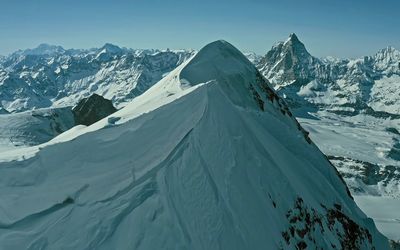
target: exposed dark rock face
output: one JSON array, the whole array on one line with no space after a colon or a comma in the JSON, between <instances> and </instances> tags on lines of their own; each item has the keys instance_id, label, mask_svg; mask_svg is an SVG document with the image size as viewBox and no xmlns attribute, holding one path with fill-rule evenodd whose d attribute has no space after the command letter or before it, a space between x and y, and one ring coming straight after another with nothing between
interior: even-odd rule
<instances>
[{"instance_id":1,"label":"exposed dark rock face","mask_svg":"<svg viewBox=\"0 0 400 250\"><path fill-rule=\"evenodd\" d=\"M8 114L9 112L0 105L0 114Z\"/></svg>"},{"instance_id":2,"label":"exposed dark rock face","mask_svg":"<svg viewBox=\"0 0 400 250\"><path fill-rule=\"evenodd\" d=\"M298 81L305 84L315 77L315 72L322 66L319 60L309 54L304 45L297 37L296 35L292 33L287 41L276 44L260 61L259 65L263 65L259 69L264 73L267 78L276 78L284 82ZM282 71L286 74L281 75Z\"/></svg>"},{"instance_id":3,"label":"exposed dark rock face","mask_svg":"<svg viewBox=\"0 0 400 250\"><path fill-rule=\"evenodd\" d=\"M390 248L393 250L400 250L400 243L399 241L395 241L391 240L389 241L390 243Z\"/></svg>"},{"instance_id":4,"label":"exposed dark rock face","mask_svg":"<svg viewBox=\"0 0 400 250\"><path fill-rule=\"evenodd\" d=\"M372 236L369 231L358 224L345 214L340 204L335 204L330 208L322 204L320 204L323 209L317 209L311 208L305 205L302 198L299 197L296 201L294 207L287 212L286 216L289 223L289 228L281 233L282 237L287 245L294 245L298 249L310 249L309 245L313 249L375 249L372 245ZM322 236L325 231L335 232L339 238L335 239L325 239L324 246L319 243L321 245L316 245L318 238L315 237L315 232L319 232Z\"/></svg>"},{"instance_id":5,"label":"exposed dark rock face","mask_svg":"<svg viewBox=\"0 0 400 250\"><path fill-rule=\"evenodd\" d=\"M74 114L75 122L76 125L80 124L89 126L90 125L109 115L113 113L118 110L113 106L111 101L102 97L102 96L93 93L90 97L82 99L76 106L72 109Z\"/></svg>"}]
</instances>

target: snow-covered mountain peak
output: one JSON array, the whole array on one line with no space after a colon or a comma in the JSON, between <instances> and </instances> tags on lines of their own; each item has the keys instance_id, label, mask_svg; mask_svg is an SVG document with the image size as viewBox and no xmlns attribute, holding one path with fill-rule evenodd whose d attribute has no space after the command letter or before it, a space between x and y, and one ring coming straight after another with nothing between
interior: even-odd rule
<instances>
[{"instance_id":1,"label":"snow-covered mountain peak","mask_svg":"<svg viewBox=\"0 0 400 250\"><path fill-rule=\"evenodd\" d=\"M284 46L287 51L288 49L288 52L291 52L292 56L302 59L302 58L307 59L311 56L305 47L305 46L298 38L294 33L291 33L288 39L285 41Z\"/></svg>"},{"instance_id":2,"label":"snow-covered mountain peak","mask_svg":"<svg viewBox=\"0 0 400 250\"><path fill-rule=\"evenodd\" d=\"M311 56L303 44L293 32L285 42L281 42L273 46L271 50L259 61L261 65L260 70L273 84L289 84L300 78L303 81L308 81L308 79L312 77L310 74L310 69L317 67L320 63L318 59Z\"/></svg>"},{"instance_id":3,"label":"snow-covered mountain peak","mask_svg":"<svg viewBox=\"0 0 400 250\"><path fill-rule=\"evenodd\" d=\"M400 74L400 51L394 48L394 47L389 46L377 52L372 58L374 62L374 66L376 70L382 71L385 73L390 74L395 73Z\"/></svg>"},{"instance_id":4,"label":"snow-covered mountain peak","mask_svg":"<svg viewBox=\"0 0 400 250\"><path fill-rule=\"evenodd\" d=\"M395 48L391 46L389 46L379 51L374 55L374 59L378 61L384 61L388 62L392 60L400 61L400 51Z\"/></svg>"},{"instance_id":5,"label":"snow-covered mountain peak","mask_svg":"<svg viewBox=\"0 0 400 250\"><path fill-rule=\"evenodd\" d=\"M46 55L51 56L56 54L60 54L65 52L65 50L63 47L56 45L51 45L44 43L40 44L38 47L31 49L27 49L22 51L16 52L20 55L39 55L43 56Z\"/></svg>"},{"instance_id":6,"label":"snow-covered mountain peak","mask_svg":"<svg viewBox=\"0 0 400 250\"><path fill-rule=\"evenodd\" d=\"M207 45L196 54L188 63L184 65L180 71L179 76L180 81L183 86L187 85L192 86L204 83L218 84L218 88L236 105L248 108L251 107L264 109L265 98L266 94L272 95L273 93L267 80L263 78L254 65L237 49L229 43L220 39Z\"/></svg>"},{"instance_id":7,"label":"snow-covered mountain peak","mask_svg":"<svg viewBox=\"0 0 400 250\"><path fill-rule=\"evenodd\" d=\"M294 33L290 33L288 39L284 42L286 43L290 43L288 42L295 43L301 43L296 34Z\"/></svg>"},{"instance_id":8,"label":"snow-covered mountain peak","mask_svg":"<svg viewBox=\"0 0 400 250\"><path fill-rule=\"evenodd\" d=\"M194 85L207 82L214 80L221 82L228 80L227 78L232 81L231 76L243 74L249 72L254 73L256 70L255 66L238 50L226 41L220 40L211 43L207 45L196 54L185 66L180 73L180 79L184 82Z\"/></svg>"},{"instance_id":9,"label":"snow-covered mountain peak","mask_svg":"<svg viewBox=\"0 0 400 250\"><path fill-rule=\"evenodd\" d=\"M400 51L395 48L392 46L387 46L386 48L382 49L379 51L378 52L376 56L383 55L389 56L396 55L396 56L400 55Z\"/></svg>"},{"instance_id":10,"label":"snow-covered mountain peak","mask_svg":"<svg viewBox=\"0 0 400 250\"><path fill-rule=\"evenodd\" d=\"M259 73L254 65L238 50L226 41L220 40L211 43L207 45L185 62L179 66L160 81L143 94L136 98L122 110L118 111L115 115L132 118L140 114L136 111L147 112L172 101L204 85L213 85L217 88L236 105L244 107L250 107L257 108L257 103L261 107L262 98L260 96L263 89L270 89L266 80ZM123 117L120 122L124 121Z\"/></svg>"},{"instance_id":11,"label":"snow-covered mountain peak","mask_svg":"<svg viewBox=\"0 0 400 250\"><path fill-rule=\"evenodd\" d=\"M100 51L102 51L113 54L118 54L124 51L123 50L123 49L116 45L109 43L107 43L103 45L99 50Z\"/></svg>"},{"instance_id":12,"label":"snow-covered mountain peak","mask_svg":"<svg viewBox=\"0 0 400 250\"><path fill-rule=\"evenodd\" d=\"M98 50L96 57L96 59L98 59L102 61L108 61L113 58L113 57L118 55L122 55L124 51L123 49L115 45L108 43L107 42L104 46L99 49Z\"/></svg>"}]
</instances>

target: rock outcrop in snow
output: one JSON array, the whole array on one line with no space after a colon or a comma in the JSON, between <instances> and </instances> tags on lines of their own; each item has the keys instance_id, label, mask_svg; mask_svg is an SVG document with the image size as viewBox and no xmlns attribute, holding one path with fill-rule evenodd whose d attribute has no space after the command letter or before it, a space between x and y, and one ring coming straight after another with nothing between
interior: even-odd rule
<instances>
[{"instance_id":1,"label":"rock outcrop in snow","mask_svg":"<svg viewBox=\"0 0 400 250\"><path fill-rule=\"evenodd\" d=\"M291 114L284 101L280 99L253 65L236 48L224 41L217 41L206 46L194 56L125 107L110 116L55 143L40 146L40 151L30 150L30 155L16 161L3 157L0 167L0 198L2 205L0 212L0 248L41 249L294 249L372 249L388 249L388 241L376 229L372 220L366 217L356 205L335 169L313 143Z\"/></svg>"},{"instance_id":2,"label":"rock outcrop in snow","mask_svg":"<svg viewBox=\"0 0 400 250\"><path fill-rule=\"evenodd\" d=\"M0 105L0 115L3 114L8 114L9 112Z\"/></svg>"},{"instance_id":3,"label":"rock outcrop in snow","mask_svg":"<svg viewBox=\"0 0 400 250\"><path fill-rule=\"evenodd\" d=\"M111 101L104 98L96 94L92 94L92 95L79 101L79 102L72 110L74 115L75 121L75 125L79 125L79 124L88 126L113 113L118 110L113 106Z\"/></svg>"}]
</instances>

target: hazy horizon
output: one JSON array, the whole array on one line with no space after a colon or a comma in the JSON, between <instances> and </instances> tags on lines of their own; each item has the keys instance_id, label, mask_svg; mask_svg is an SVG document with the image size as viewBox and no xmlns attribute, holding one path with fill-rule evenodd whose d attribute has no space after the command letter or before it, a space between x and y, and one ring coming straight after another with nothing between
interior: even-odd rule
<instances>
[{"instance_id":1,"label":"hazy horizon","mask_svg":"<svg viewBox=\"0 0 400 250\"><path fill-rule=\"evenodd\" d=\"M264 55L276 42L286 40L290 33L296 33L311 54L317 57L332 56L342 58L354 58L373 54L389 45L400 49L400 35L396 30L400 23L396 13L400 6L400 2L388 0L378 2L370 0L362 1L323 1L311 0L303 2L284 0L277 2L269 2L257 0L243 1L234 0L213 2L209 0L200 2L175 0L167 2L158 0L140 1L130 1L124 0L111 3L107 1L59 1L42 0L38 1L5 1L2 5L2 14L0 18L0 55L7 55L17 50L37 47L41 43L59 45L67 49L72 48L80 49L100 47L106 43L111 43L126 48L183 49L191 48L197 49L214 40L225 39L243 51L250 51Z\"/></svg>"}]
</instances>

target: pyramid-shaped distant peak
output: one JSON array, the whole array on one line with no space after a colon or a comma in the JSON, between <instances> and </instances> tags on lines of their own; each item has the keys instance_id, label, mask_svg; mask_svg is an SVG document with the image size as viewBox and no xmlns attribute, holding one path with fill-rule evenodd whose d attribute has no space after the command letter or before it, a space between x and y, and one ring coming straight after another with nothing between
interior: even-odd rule
<instances>
[{"instance_id":1,"label":"pyramid-shaped distant peak","mask_svg":"<svg viewBox=\"0 0 400 250\"><path fill-rule=\"evenodd\" d=\"M305 46L299 39L295 33L291 33L289 36L289 37L284 43L284 47L285 47L292 50L294 54L294 56L310 56L310 55Z\"/></svg>"},{"instance_id":2,"label":"pyramid-shaped distant peak","mask_svg":"<svg viewBox=\"0 0 400 250\"><path fill-rule=\"evenodd\" d=\"M291 33L289 36L288 41L296 42L300 42L300 41L295 33Z\"/></svg>"},{"instance_id":3,"label":"pyramid-shaped distant peak","mask_svg":"<svg viewBox=\"0 0 400 250\"><path fill-rule=\"evenodd\" d=\"M102 51L106 50L104 51L111 53L119 53L123 50L118 46L110 43L106 43L99 49Z\"/></svg>"},{"instance_id":4,"label":"pyramid-shaped distant peak","mask_svg":"<svg viewBox=\"0 0 400 250\"><path fill-rule=\"evenodd\" d=\"M272 47L260 61L259 67L262 74L274 84L278 84L294 82L295 80L299 80L303 82L308 82L312 78L313 72L308 69L315 68L320 63L318 59L312 56L307 50L304 44L299 39L295 33L291 33L287 39L284 42L280 42ZM284 72L283 74L278 72Z\"/></svg>"}]
</instances>

